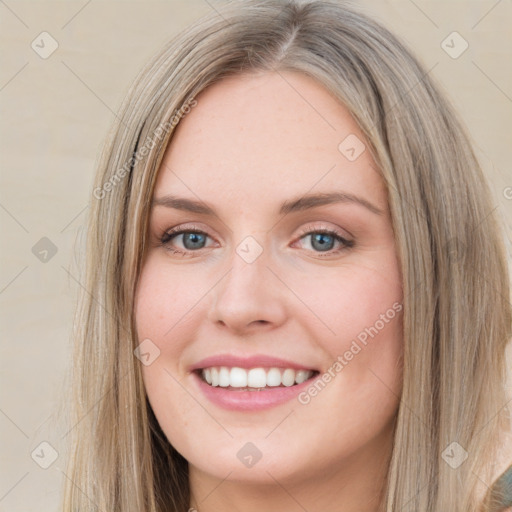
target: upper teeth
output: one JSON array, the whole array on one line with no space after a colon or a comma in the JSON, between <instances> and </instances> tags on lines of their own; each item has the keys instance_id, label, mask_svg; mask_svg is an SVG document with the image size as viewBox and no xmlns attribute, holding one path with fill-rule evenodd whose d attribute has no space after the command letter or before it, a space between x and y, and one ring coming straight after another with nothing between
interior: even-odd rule
<instances>
[{"instance_id":1,"label":"upper teeth","mask_svg":"<svg viewBox=\"0 0 512 512\"><path fill-rule=\"evenodd\" d=\"M221 366L202 369L201 374L205 381L209 384L213 386L242 388L246 387L257 388L262 388L267 386L274 387L283 385L287 387L304 382L312 376L313 371L307 370L302 370L274 368L257 368L247 369L236 367L227 367Z\"/></svg>"}]
</instances>

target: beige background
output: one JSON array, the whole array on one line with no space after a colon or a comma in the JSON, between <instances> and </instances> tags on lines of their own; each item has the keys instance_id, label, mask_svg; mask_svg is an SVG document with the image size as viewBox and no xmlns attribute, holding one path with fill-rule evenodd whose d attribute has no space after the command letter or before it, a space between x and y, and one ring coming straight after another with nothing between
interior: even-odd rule
<instances>
[{"instance_id":1,"label":"beige background","mask_svg":"<svg viewBox=\"0 0 512 512\"><path fill-rule=\"evenodd\" d=\"M0 1L0 15L3 62L0 72L1 132L0 145L1 171L0 223L2 230L0 288L2 337L1 360L0 429L1 446L0 511L53 511L57 506L64 466L62 442L66 429L53 414L58 403L69 358L71 320L79 284L78 266L89 193L99 148L127 87L143 63L173 34L223 3L215 0L117 1L90 0L52 2ZM410 45L452 99L467 124L494 191L496 204L506 227L507 250L512 254L512 173L510 169L512 113L512 2L506 1L365 0L358 3L369 13L381 20ZM455 30L469 43L469 48L455 60L441 48L441 42ZM46 30L60 45L52 55L44 60L30 46ZM44 263L31 250L42 237L50 239L58 251ZM51 449L43 443L47 441L60 455L46 470L34 461L50 463Z\"/></svg>"}]
</instances>

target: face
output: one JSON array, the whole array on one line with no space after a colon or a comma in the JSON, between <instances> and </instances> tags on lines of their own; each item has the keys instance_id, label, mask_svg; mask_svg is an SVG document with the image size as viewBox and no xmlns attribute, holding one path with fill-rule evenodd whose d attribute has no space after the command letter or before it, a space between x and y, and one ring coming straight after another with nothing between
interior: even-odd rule
<instances>
[{"instance_id":1,"label":"face","mask_svg":"<svg viewBox=\"0 0 512 512\"><path fill-rule=\"evenodd\" d=\"M137 335L151 355L142 369L147 396L162 429L175 448L189 461L191 474L256 482L277 480L282 483L325 478L372 461L388 450L401 387L400 359L402 354L401 309L402 287L385 187L363 136L350 113L313 79L294 72L264 73L236 76L213 85L196 98L197 106L181 121L165 154L155 188L149 228L149 242L136 294Z\"/></svg>"}]
</instances>

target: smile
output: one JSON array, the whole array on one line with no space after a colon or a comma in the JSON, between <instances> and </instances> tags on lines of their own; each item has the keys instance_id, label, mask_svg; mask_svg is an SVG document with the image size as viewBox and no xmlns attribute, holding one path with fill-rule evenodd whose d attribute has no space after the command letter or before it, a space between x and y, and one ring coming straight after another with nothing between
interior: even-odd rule
<instances>
[{"instance_id":1,"label":"smile","mask_svg":"<svg viewBox=\"0 0 512 512\"><path fill-rule=\"evenodd\" d=\"M291 387L304 382L311 378L317 372L310 370L272 367L268 368L259 367L247 369L238 367L213 366L208 368L204 368L199 371L202 380L212 387L221 387L236 391L258 391L263 389L267 389L281 387Z\"/></svg>"},{"instance_id":2,"label":"smile","mask_svg":"<svg viewBox=\"0 0 512 512\"><path fill-rule=\"evenodd\" d=\"M262 354L250 355L219 354L204 359L195 363L188 368L194 384L198 392L214 405L223 409L245 413L267 409L292 401L316 379L320 373L315 367L309 367L298 362Z\"/></svg>"}]
</instances>

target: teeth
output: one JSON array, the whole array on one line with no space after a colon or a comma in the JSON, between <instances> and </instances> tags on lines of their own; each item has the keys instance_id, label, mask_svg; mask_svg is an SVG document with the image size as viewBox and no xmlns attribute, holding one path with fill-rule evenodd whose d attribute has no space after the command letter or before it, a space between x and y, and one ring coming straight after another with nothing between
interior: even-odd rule
<instances>
[{"instance_id":1,"label":"teeth","mask_svg":"<svg viewBox=\"0 0 512 512\"><path fill-rule=\"evenodd\" d=\"M299 384L307 380L310 376L311 375L308 375L311 373L306 370L300 370L296 372L295 378L295 382L298 384Z\"/></svg>"},{"instance_id":2,"label":"teeth","mask_svg":"<svg viewBox=\"0 0 512 512\"><path fill-rule=\"evenodd\" d=\"M211 378L212 382L211 385L214 386L218 386L219 384L219 373L218 368L211 368Z\"/></svg>"},{"instance_id":3,"label":"teeth","mask_svg":"<svg viewBox=\"0 0 512 512\"><path fill-rule=\"evenodd\" d=\"M282 377L282 381L283 385L288 387L291 386L295 384L295 370L291 369L286 369L283 373Z\"/></svg>"},{"instance_id":4,"label":"teeth","mask_svg":"<svg viewBox=\"0 0 512 512\"><path fill-rule=\"evenodd\" d=\"M277 368L270 368L267 373L266 376L266 382L267 386L274 387L280 386L282 382L281 379L281 371Z\"/></svg>"},{"instance_id":5,"label":"teeth","mask_svg":"<svg viewBox=\"0 0 512 512\"><path fill-rule=\"evenodd\" d=\"M256 388L275 387L282 386L289 387L303 382L307 380L312 376L314 372L309 370L303 370L272 368L253 368L248 370L243 368L235 367L230 368L224 367L216 367L206 368L201 371L201 375L206 382L212 386L240 388Z\"/></svg>"},{"instance_id":6,"label":"teeth","mask_svg":"<svg viewBox=\"0 0 512 512\"><path fill-rule=\"evenodd\" d=\"M228 385L235 387L246 387L248 384L248 377L247 372L240 368L232 367L230 373L230 379Z\"/></svg>"},{"instance_id":7,"label":"teeth","mask_svg":"<svg viewBox=\"0 0 512 512\"><path fill-rule=\"evenodd\" d=\"M266 375L266 371L262 368L255 368L250 370L247 372L241 369L240 370L247 374L247 379L248 387L261 388L267 386Z\"/></svg>"},{"instance_id":8,"label":"teeth","mask_svg":"<svg viewBox=\"0 0 512 512\"><path fill-rule=\"evenodd\" d=\"M222 387L228 387L230 384L230 373L229 369L225 367L221 367L219 370L219 386Z\"/></svg>"}]
</instances>

